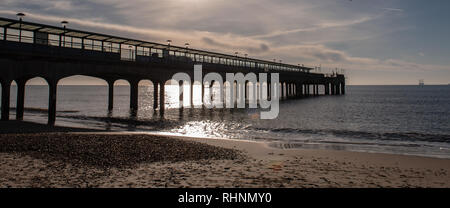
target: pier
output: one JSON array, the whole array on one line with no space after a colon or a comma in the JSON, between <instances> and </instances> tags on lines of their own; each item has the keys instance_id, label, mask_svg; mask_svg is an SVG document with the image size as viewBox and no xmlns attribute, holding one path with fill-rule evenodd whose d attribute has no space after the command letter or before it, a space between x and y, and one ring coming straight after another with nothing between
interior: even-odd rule
<instances>
[{"instance_id":1,"label":"pier","mask_svg":"<svg viewBox=\"0 0 450 208\"><path fill-rule=\"evenodd\" d=\"M138 87L140 82L144 80L150 80L154 87L154 96L153 109L158 110L163 114L165 107L165 86L174 74L181 72L188 74L193 78L194 65L202 64L204 74L211 73L217 73L224 77L229 73L240 73L244 74L253 73L279 73L280 83L257 83L257 86L277 84L281 87L280 96L282 100L295 99L323 95L340 95L345 94L345 77L341 74L332 74L312 73L313 68L300 65L295 65L251 58L244 56L232 55L190 48L186 46L173 46L169 40L167 44L157 43L67 28L66 24L62 27L5 18L0 18L0 82L2 91L1 96L1 120L9 120L11 85L13 81L17 84L16 120L22 120L24 115L25 87L27 81L36 77L41 77L47 82L49 89L48 114L48 125L54 125L56 118L56 106L58 82L62 79L78 75L88 76L105 80L109 87L108 111L114 108L114 83L118 80L127 80L130 86L130 108L133 112L137 112L138 107ZM193 90L194 80L190 80L190 102L193 106ZM201 96L205 96L204 90L206 83L197 83L202 85ZM246 98L248 88L244 87ZM186 83L179 83L181 88Z\"/></svg>"}]
</instances>

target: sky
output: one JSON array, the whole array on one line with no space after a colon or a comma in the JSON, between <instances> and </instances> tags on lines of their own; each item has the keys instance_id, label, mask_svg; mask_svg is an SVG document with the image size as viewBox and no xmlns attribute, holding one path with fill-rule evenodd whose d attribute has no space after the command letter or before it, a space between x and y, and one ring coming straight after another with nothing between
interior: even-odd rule
<instances>
[{"instance_id":1,"label":"sky","mask_svg":"<svg viewBox=\"0 0 450 208\"><path fill-rule=\"evenodd\" d=\"M241 54L248 53L250 57L271 60L276 59L288 63L322 67L321 72L328 73L335 68L344 69L349 85L387 85L418 84L419 79L424 79L426 84L450 84L450 29L448 21L450 20L450 1L446 0L276 0L114 0L98 0L90 2L82 0L3 0L0 3L0 16L14 19L17 12L22 12L26 14L25 20L57 25L63 20L69 21L69 28L86 30L163 43L169 38L173 41L172 45L183 45L188 42L191 48L203 49L232 54L237 50ZM74 77L63 81L67 84L92 84L99 81L82 77Z\"/></svg>"}]
</instances>

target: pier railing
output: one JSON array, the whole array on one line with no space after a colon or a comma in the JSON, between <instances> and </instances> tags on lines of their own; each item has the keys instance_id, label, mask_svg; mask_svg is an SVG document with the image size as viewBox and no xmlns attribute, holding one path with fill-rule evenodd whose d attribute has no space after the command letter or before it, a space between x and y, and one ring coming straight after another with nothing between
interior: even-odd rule
<instances>
[{"instance_id":1,"label":"pier railing","mask_svg":"<svg viewBox=\"0 0 450 208\"><path fill-rule=\"evenodd\" d=\"M0 36L3 41L37 45L44 45L56 47L77 49L85 51L93 51L112 54L117 54L118 59L124 61L144 62L147 61L169 61L219 64L228 66L261 69L268 71L284 71L306 73L310 73L313 68L307 67L300 65L294 65L239 56L219 53L189 48L156 43L113 36L109 35L77 30L67 28L22 21L4 18L0 18Z\"/></svg>"}]
</instances>

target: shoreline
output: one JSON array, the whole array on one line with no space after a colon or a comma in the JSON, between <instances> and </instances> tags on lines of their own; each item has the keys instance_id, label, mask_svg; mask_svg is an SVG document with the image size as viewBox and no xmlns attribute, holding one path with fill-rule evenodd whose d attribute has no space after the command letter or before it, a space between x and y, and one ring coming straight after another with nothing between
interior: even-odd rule
<instances>
[{"instance_id":1,"label":"shoreline","mask_svg":"<svg viewBox=\"0 0 450 208\"><path fill-rule=\"evenodd\" d=\"M4 136L21 138L28 135L41 135L46 134L63 135L63 139L69 140L75 138L90 139L98 137L104 141L108 141L113 137L126 136L130 138L142 138L149 141L153 138L158 140L156 146L169 142L185 142L192 143L193 147L200 145L208 150L216 148L240 151L244 157L220 159L196 158L186 161L140 161L129 167L115 167L101 168L83 165L76 165L60 160L47 160L25 153L0 152L0 173L3 177L0 181L0 187L152 187L193 187L197 188L210 187L238 187L253 188L264 187L275 188L280 187L303 188L333 188L416 187L450 188L450 159L445 159L417 156L376 153L355 152L338 150L288 149L281 149L270 147L266 142L230 139L186 137L173 135L169 136L151 134L139 132L104 132L92 131L76 132L66 131L63 133L48 133L0 134ZM173 152L177 153L176 149L181 145L174 144L168 153ZM128 147L129 143L125 143L121 146Z\"/></svg>"}]
</instances>

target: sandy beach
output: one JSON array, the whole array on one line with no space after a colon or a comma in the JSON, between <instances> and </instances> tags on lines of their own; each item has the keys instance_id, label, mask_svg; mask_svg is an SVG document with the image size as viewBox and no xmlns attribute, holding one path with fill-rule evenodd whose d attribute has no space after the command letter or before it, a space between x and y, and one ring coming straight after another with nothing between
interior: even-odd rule
<instances>
[{"instance_id":1,"label":"sandy beach","mask_svg":"<svg viewBox=\"0 0 450 208\"><path fill-rule=\"evenodd\" d=\"M450 160L424 157L325 150L307 150L295 149L287 150L271 148L266 143L224 139L212 139L165 136L131 133L99 132L61 127L47 130L43 125L20 122L0 122L0 187L149 187L241 187L250 188L259 187L326 188L330 187L343 188L388 187L450 187ZM25 129L25 132L15 131Z\"/></svg>"}]
</instances>

